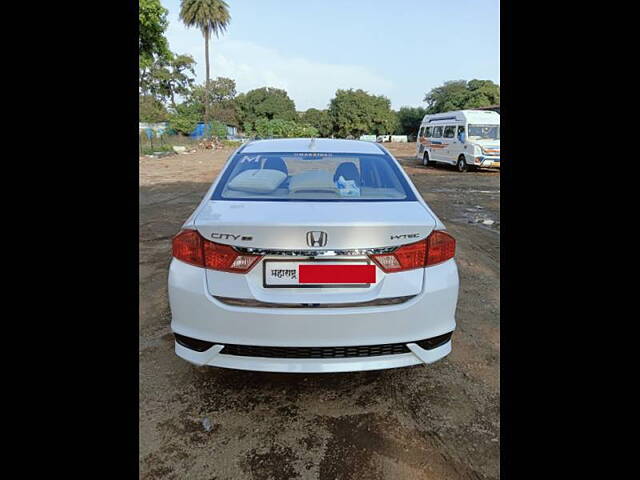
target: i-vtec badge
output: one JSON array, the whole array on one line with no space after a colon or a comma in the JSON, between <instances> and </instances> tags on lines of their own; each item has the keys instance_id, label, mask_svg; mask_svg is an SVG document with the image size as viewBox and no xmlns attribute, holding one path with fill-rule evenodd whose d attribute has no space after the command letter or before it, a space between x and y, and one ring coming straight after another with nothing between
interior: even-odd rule
<instances>
[{"instance_id":1,"label":"i-vtec badge","mask_svg":"<svg viewBox=\"0 0 640 480\"><path fill-rule=\"evenodd\" d=\"M403 234L391 235L390 238L391 240L402 239L408 239L419 238L421 234L417 233L414 233L410 234Z\"/></svg>"},{"instance_id":2,"label":"i-vtec badge","mask_svg":"<svg viewBox=\"0 0 640 480\"><path fill-rule=\"evenodd\" d=\"M224 239L228 240L230 239L235 240L248 241L252 241L253 237L252 236L242 235L237 235L225 233L218 233L214 232L210 235L212 239Z\"/></svg>"}]
</instances>

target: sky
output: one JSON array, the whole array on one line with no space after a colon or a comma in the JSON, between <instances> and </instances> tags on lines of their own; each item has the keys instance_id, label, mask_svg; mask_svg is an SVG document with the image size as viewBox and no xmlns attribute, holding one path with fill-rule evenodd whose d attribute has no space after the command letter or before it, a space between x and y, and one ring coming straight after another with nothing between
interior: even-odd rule
<instances>
[{"instance_id":1,"label":"sky","mask_svg":"<svg viewBox=\"0 0 640 480\"><path fill-rule=\"evenodd\" d=\"M210 42L211 78L221 76L235 79L238 93L266 86L285 89L294 101L298 112L312 108L326 109L337 89L360 88L372 94L388 96L395 111L402 106L425 107L423 100L427 92L449 80L469 80L476 78L500 83L499 18L499 0L396 0L392 2L378 0L227 0L231 17L227 32ZM166 34L171 50L176 53L192 55L196 61L196 83L205 83L204 40L200 31L194 28L188 29L179 21L180 0L160 0L168 12L169 25Z\"/></svg>"}]
</instances>

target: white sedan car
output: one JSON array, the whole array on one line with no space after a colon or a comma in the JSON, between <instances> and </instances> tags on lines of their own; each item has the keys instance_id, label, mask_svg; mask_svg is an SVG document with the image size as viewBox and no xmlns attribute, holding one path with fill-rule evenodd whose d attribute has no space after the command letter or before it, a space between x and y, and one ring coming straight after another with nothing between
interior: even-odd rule
<instances>
[{"instance_id":1,"label":"white sedan car","mask_svg":"<svg viewBox=\"0 0 640 480\"><path fill-rule=\"evenodd\" d=\"M354 140L314 139L283 139L254 141L235 150L201 202L173 240L173 255L169 275L169 293L176 354L194 364L248 370L278 372L339 372L392 368L435 362L450 353L459 282L455 259L455 241L422 198L394 157L380 144Z\"/></svg>"}]
</instances>

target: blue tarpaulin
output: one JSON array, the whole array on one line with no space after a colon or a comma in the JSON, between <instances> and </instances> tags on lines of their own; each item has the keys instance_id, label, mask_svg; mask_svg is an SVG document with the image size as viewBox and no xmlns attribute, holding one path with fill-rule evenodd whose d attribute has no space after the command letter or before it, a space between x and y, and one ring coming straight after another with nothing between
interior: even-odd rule
<instances>
[{"instance_id":1,"label":"blue tarpaulin","mask_svg":"<svg viewBox=\"0 0 640 480\"><path fill-rule=\"evenodd\" d=\"M190 135L190 137L195 138L201 138L209 134L209 128L204 122L199 122L194 130ZM227 136L232 135L232 136L237 134L237 130L236 127L228 126L227 124Z\"/></svg>"},{"instance_id":2,"label":"blue tarpaulin","mask_svg":"<svg viewBox=\"0 0 640 480\"><path fill-rule=\"evenodd\" d=\"M196 128L194 130L190 135L190 137L195 138L199 138L204 137L208 130L206 124L201 122L197 124Z\"/></svg>"}]
</instances>

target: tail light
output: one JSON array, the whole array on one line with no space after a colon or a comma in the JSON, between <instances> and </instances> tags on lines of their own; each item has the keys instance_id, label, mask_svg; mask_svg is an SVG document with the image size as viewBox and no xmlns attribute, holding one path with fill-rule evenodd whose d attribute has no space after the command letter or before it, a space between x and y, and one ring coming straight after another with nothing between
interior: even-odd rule
<instances>
[{"instance_id":1,"label":"tail light","mask_svg":"<svg viewBox=\"0 0 640 480\"><path fill-rule=\"evenodd\" d=\"M388 254L383 254L371 255L370 257L384 272L389 273L403 271L431 266L445 261L454 257L455 253L455 239L446 232L435 230L424 240L411 244L403 246Z\"/></svg>"},{"instance_id":2,"label":"tail light","mask_svg":"<svg viewBox=\"0 0 640 480\"><path fill-rule=\"evenodd\" d=\"M427 248L427 256L425 266L430 266L441 263L454 257L455 255L456 240L450 235L443 231L434 231L426 238Z\"/></svg>"},{"instance_id":3,"label":"tail light","mask_svg":"<svg viewBox=\"0 0 640 480\"><path fill-rule=\"evenodd\" d=\"M261 255L252 255L240 254L230 246L215 243L205 239L196 230L184 230L174 237L172 246L173 256L179 260L195 266L216 270L235 273L248 273L262 257Z\"/></svg>"}]
</instances>

